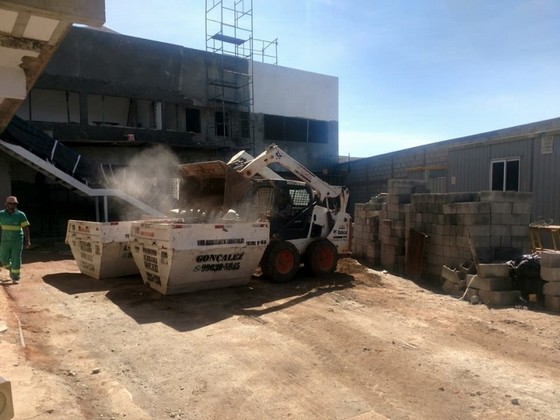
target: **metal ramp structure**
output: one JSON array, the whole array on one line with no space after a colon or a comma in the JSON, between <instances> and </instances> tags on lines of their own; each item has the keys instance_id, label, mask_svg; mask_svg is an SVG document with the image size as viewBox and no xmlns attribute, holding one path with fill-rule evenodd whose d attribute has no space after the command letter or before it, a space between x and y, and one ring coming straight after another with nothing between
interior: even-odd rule
<instances>
[{"instance_id":1,"label":"metal ramp structure","mask_svg":"<svg viewBox=\"0 0 560 420\"><path fill-rule=\"evenodd\" d=\"M96 221L108 221L108 198L117 198L136 208L146 215L157 217L166 217L163 213L135 197L117 188L103 188L103 180L107 180L103 165L93 161L58 142L20 118L15 116L2 135L0 142L0 149L9 155L53 180L68 189L80 195L95 198L96 206ZM103 208L103 214L100 213L100 203Z\"/></svg>"}]
</instances>

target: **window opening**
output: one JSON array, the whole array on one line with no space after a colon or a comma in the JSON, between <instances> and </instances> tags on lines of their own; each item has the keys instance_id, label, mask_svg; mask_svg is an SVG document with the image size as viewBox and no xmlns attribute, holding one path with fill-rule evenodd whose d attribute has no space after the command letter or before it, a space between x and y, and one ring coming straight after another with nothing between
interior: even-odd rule
<instances>
[{"instance_id":1,"label":"window opening","mask_svg":"<svg viewBox=\"0 0 560 420\"><path fill-rule=\"evenodd\" d=\"M519 191L519 176L520 174L519 159L505 159L501 160L496 160L491 163L491 187L492 191Z\"/></svg>"}]
</instances>

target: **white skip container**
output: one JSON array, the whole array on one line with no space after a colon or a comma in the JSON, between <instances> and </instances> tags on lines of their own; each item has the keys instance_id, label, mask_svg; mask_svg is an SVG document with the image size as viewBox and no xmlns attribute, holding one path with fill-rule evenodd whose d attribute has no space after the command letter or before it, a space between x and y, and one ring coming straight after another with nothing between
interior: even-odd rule
<instances>
[{"instance_id":1,"label":"white skip container","mask_svg":"<svg viewBox=\"0 0 560 420\"><path fill-rule=\"evenodd\" d=\"M136 221L132 223L130 246L131 252L145 284L165 295L175 294L200 290L243 285L247 284L259 263L269 240L269 224L257 222L239 222L192 224Z\"/></svg>"},{"instance_id":2,"label":"white skip container","mask_svg":"<svg viewBox=\"0 0 560 420\"><path fill-rule=\"evenodd\" d=\"M69 245L80 270L84 274L97 279L116 277L138 274L138 270L129 248L129 238L132 221L108 222L98 222L69 220L67 230L65 242Z\"/></svg>"}]
</instances>

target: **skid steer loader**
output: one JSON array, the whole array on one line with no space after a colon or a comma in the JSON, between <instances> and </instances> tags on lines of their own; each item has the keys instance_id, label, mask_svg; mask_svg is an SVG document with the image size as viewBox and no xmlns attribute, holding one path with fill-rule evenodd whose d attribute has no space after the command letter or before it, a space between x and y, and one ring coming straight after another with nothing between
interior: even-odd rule
<instances>
[{"instance_id":1,"label":"skid steer loader","mask_svg":"<svg viewBox=\"0 0 560 420\"><path fill-rule=\"evenodd\" d=\"M346 211L349 193L345 187L330 185L319 178L273 143L256 158L245 152L238 153L227 163L219 161L201 162L179 165L181 181L178 212L182 218L194 213L204 215L205 219L197 222L211 222L216 217L223 218L227 216L240 221L266 220L270 227L269 241L260 261L260 267L264 275L277 282L286 282L294 278L302 263L310 274L318 276L333 272L336 268L338 257L351 254L351 217ZM273 164L278 164L292 173L300 180L287 180L268 167ZM193 202L197 208L193 211Z\"/></svg>"}]
</instances>

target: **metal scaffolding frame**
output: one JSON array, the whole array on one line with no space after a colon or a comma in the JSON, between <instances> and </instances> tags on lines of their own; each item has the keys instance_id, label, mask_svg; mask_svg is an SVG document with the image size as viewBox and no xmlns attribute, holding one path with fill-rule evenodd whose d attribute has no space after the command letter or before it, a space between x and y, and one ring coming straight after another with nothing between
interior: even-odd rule
<instances>
[{"instance_id":1,"label":"metal scaffolding frame","mask_svg":"<svg viewBox=\"0 0 560 420\"><path fill-rule=\"evenodd\" d=\"M253 111L254 105L253 62L256 56L264 62L277 64L277 40L271 41L255 40L253 36L253 0L206 0L206 51L212 54L210 63L207 67L207 91L210 114L207 118L207 139L226 149L246 150L250 153L255 153Z\"/></svg>"}]
</instances>

